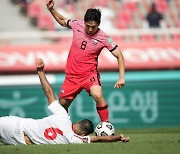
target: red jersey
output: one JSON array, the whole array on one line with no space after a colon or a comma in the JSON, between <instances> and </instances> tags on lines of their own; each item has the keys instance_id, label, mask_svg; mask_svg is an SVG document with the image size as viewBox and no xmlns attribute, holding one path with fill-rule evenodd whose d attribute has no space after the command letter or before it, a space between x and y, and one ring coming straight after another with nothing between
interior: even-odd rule
<instances>
[{"instance_id":1,"label":"red jersey","mask_svg":"<svg viewBox=\"0 0 180 154\"><path fill-rule=\"evenodd\" d=\"M98 57L100 53L104 47L111 51L115 50L117 46L108 35L107 35L100 29L93 35L88 35L85 30L85 25L83 21L79 20L69 20L68 23L69 29L70 27L73 31L73 38L72 43L68 57L65 71L67 75L76 75L84 76L89 74L92 72L98 72L97 68L98 62Z\"/></svg>"}]
</instances>

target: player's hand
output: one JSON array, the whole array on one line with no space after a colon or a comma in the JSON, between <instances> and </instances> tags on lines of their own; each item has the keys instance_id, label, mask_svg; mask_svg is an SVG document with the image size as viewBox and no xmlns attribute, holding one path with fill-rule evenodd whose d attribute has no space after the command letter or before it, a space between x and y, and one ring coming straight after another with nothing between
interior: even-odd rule
<instances>
[{"instance_id":1,"label":"player's hand","mask_svg":"<svg viewBox=\"0 0 180 154\"><path fill-rule=\"evenodd\" d=\"M130 138L128 137L124 137L124 135L122 134L119 135L120 141L125 142L129 142Z\"/></svg>"},{"instance_id":2,"label":"player's hand","mask_svg":"<svg viewBox=\"0 0 180 154\"><path fill-rule=\"evenodd\" d=\"M54 6L54 1L53 0L49 0L46 4L46 5L48 9L49 10L53 8Z\"/></svg>"},{"instance_id":3,"label":"player's hand","mask_svg":"<svg viewBox=\"0 0 180 154\"><path fill-rule=\"evenodd\" d=\"M44 61L41 59L37 59L36 61L36 65L37 71L43 71L45 64L44 66Z\"/></svg>"},{"instance_id":4,"label":"player's hand","mask_svg":"<svg viewBox=\"0 0 180 154\"><path fill-rule=\"evenodd\" d=\"M121 78L115 83L114 88L122 88L124 86L125 82L124 78Z\"/></svg>"}]
</instances>

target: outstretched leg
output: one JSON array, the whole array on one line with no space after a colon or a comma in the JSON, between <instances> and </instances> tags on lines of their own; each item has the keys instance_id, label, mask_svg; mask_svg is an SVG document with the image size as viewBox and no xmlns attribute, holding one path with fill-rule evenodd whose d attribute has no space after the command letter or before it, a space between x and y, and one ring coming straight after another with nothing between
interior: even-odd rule
<instances>
[{"instance_id":1,"label":"outstretched leg","mask_svg":"<svg viewBox=\"0 0 180 154\"><path fill-rule=\"evenodd\" d=\"M90 94L94 99L96 103L96 108L100 118L102 122L108 122L109 120L108 105L105 100L102 94L102 90L101 86L97 85L95 85L91 87L90 90Z\"/></svg>"}]
</instances>

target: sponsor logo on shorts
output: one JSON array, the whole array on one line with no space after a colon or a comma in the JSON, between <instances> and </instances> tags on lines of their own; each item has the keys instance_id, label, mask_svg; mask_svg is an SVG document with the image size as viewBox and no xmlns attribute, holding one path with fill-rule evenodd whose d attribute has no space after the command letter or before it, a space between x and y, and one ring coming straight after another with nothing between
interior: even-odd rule
<instances>
[{"instance_id":1,"label":"sponsor logo on shorts","mask_svg":"<svg viewBox=\"0 0 180 154\"><path fill-rule=\"evenodd\" d=\"M61 93L64 94L64 90L62 88Z\"/></svg>"}]
</instances>

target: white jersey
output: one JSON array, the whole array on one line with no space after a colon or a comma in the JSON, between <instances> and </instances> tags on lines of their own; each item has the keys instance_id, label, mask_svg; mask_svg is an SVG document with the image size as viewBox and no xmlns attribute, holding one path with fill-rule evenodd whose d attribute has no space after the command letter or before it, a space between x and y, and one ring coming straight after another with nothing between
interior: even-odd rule
<instances>
[{"instance_id":1,"label":"white jersey","mask_svg":"<svg viewBox=\"0 0 180 154\"><path fill-rule=\"evenodd\" d=\"M20 123L22 127L20 131L24 131L25 134L30 138L33 143L38 144L61 144L80 143L90 143L90 137L88 136L84 136L84 137L77 135L73 132L72 126L72 122L71 122L67 112L66 111L60 104L58 101L55 101L48 106L49 109L52 113L52 115L44 118L42 119L34 120L36 119L26 118L20 118ZM24 144L24 142L20 142L23 144Z\"/></svg>"}]
</instances>

